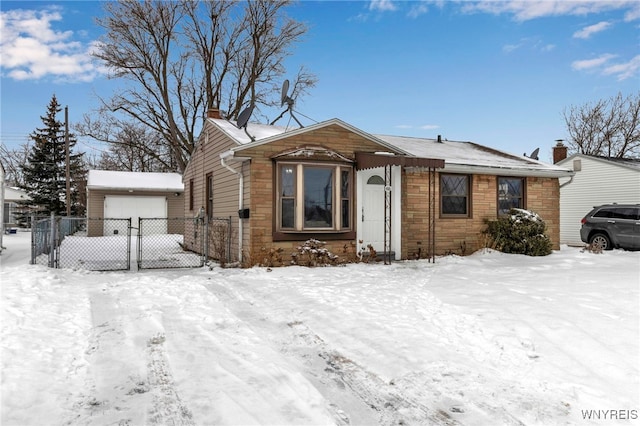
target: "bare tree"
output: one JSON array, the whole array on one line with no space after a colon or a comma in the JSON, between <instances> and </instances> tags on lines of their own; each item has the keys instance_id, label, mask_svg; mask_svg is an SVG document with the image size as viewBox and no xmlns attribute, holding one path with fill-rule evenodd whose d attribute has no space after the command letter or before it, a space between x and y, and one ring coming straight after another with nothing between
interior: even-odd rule
<instances>
[{"instance_id":1,"label":"bare tree","mask_svg":"<svg viewBox=\"0 0 640 426\"><path fill-rule=\"evenodd\" d=\"M291 1L269 0L256 0L244 3L226 0L212 1L177 0L168 2L128 0L105 2L106 16L97 20L98 24L107 30L95 55L113 72L113 77L128 79L131 83L127 89L105 102L106 108L111 111L120 110L131 119L146 126L161 137L168 149L178 171L183 171L195 146L197 129L207 108L219 108L227 118L236 119L241 110L250 105L269 107L279 101L279 80L285 73L283 62L292 47L307 32L304 24L285 17L284 10ZM296 80L299 95L316 83L315 77L301 69Z\"/></svg>"},{"instance_id":2,"label":"bare tree","mask_svg":"<svg viewBox=\"0 0 640 426\"><path fill-rule=\"evenodd\" d=\"M572 106L563 112L565 123L570 136L569 145L570 151L586 154L619 158L640 158L640 92L624 98L621 93L611 98L580 106Z\"/></svg>"},{"instance_id":3,"label":"bare tree","mask_svg":"<svg viewBox=\"0 0 640 426\"><path fill-rule=\"evenodd\" d=\"M168 147L160 134L138 122L124 121L113 115L106 113L103 108L95 120L90 115L85 114L82 122L75 125L75 130L81 135L90 137L106 144L108 148L96 158L90 160L91 166L98 169L107 170L118 170L152 172L159 172L176 171L177 168Z\"/></svg>"},{"instance_id":4,"label":"bare tree","mask_svg":"<svg viewBox=\"0 0 640 426\"><path fill-rule=\"evenodd\" d=\"M4 144L0 144L0 158L2 158L2 162L5 169L5 181L11 186L20 186L24 184L24 177L22 171L23 166L27 164L29 155L31 151L31 146L29 142L26 142L21 144L18 148L11 149L7 148Z\"/></svg>"}]
</instances>

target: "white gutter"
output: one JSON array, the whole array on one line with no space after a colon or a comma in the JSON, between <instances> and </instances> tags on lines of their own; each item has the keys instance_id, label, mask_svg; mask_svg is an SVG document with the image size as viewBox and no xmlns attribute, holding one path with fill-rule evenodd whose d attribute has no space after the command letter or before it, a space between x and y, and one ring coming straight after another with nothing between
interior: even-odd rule
<instances>
[{"instance_id":1,"label":"white gutter","mask_svg":"<svg viewBox=\"0 0 640 426\"><path fill-rule=\"evenodd\" d=\"M244 177L242 171L238 171L230 166L226 161L236 161L243 162L251 159L247 157L234 157L234 151L227 151L220 154L221 165L238 176L239 182L239 202L238 209L239 211L243 210L244 186ZM239 217L238 220L238 258L239 262L242 262L243 246L243 219Z\"/></svg>"},{"instance_id":2,"label":"white gutter","mask_svg":"<svg viewBox=\"0 0 640 426\"><path fill-rule=\"evenodd\" d=\"M469 165L449 163L448 164L445 159L445 167L439 171L441 172L475 174L495 175L504 176L531 177L544 177L555 178L570 177L576 173L566 169L543 169L521 168Z\"/></svg>"}]
</instances>

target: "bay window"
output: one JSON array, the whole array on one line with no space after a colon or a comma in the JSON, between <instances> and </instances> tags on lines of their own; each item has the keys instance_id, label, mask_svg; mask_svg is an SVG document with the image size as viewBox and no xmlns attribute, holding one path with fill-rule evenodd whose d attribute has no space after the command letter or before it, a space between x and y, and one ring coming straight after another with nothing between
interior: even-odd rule
<instances>
[{"instance_id":1,"label":"bay window","mask_svg":"<svg viewBox=\"0 0 640 426\"><path fill-rule=\"evenodd\" d=\"M353 172L352 167L343 165L306 163L279 163L277 171L277 230L283 232L338 232L351 229L352 201L352 186Z\"/></svg>"}]
</instances>

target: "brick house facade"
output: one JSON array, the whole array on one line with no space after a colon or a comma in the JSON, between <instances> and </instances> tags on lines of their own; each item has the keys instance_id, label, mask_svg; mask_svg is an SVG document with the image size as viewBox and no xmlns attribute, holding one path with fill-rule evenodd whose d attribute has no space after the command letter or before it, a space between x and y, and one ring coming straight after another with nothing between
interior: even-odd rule
<instances>
[{"instance_id":1,"label":"brick house facade","mask_svg":"<svg viewBox=\"0 0 640 426\"><path fill-rule=\"evenodd\" d=\"M497 218L504 203L532 210L541 215L548 225L548 232L555 249L559 249L559 195L558 178L569 174L566 170L523 157L519 158L474 144L425 139L397 140L391 137L371 135L337 119L330 120L300 129L289 130L273 126L249 124L246 129L239 129L232 123L221 119L213 112L207 119L197 147L183 175L185 190L185 215L196 216L201 209L210 217L231 217L233 230L231 258L247 266L260 261L261 255L279 247L287 254L308 239L313 238L326 242L326 247L335 254L346 256L371 243L378 253L390 250L389 255L396 259L412 259L447 253L469 254L482 246L481 231L487 226L485 221ZM364 165L365 155L374 161Z\"/></svg>"}]
</instances>

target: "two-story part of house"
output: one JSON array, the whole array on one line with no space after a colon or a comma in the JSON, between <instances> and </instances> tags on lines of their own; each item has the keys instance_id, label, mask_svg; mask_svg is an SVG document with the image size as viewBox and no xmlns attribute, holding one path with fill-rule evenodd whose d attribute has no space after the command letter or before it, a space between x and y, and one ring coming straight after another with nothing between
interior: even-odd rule
<instances>
[{"instance_id":1,"label":"two-story part of house","mask_svg":"<svg viewBox=\"0 0 640 426\"><path fill-rule=\"evenodd\" d=\"M640 204L640 159L622 158L615 158L589 155L577 153L567 157L567 147L559 142L554 148L554 161L556 165L573 171L574 175L560 180L560 243L571 245L584 245L580 237L581 220L591 211L594 206L616 203L621 204Z\"/></svg>"},{"instance_id":2,"label":"two-story part of house","mask_svg":"<svg viewBox=\"0 0 640 426\"><path fill-rule=\"evenodd\" d=\"M469 142L373 135L356 128L336 118L296 129L251 123L243 130L214 111L209 112L197 146L183 175L185 190L185 216L196 215L201 208L209 218L233 216L232 259L248 261L255 253L277 247L292 251L303 242L312 238L326 242L327 248L338 255L347 247L371 246L379 253L385 253L395 259L427 257L433 254L471 252L482 246L481 232L486 226L485 221L493 219L515 207L536 211L546 221L555 249L559 248L559 178L572 175L571 171L531 159L512 155Z\"/></svg>"}]
</instances>

